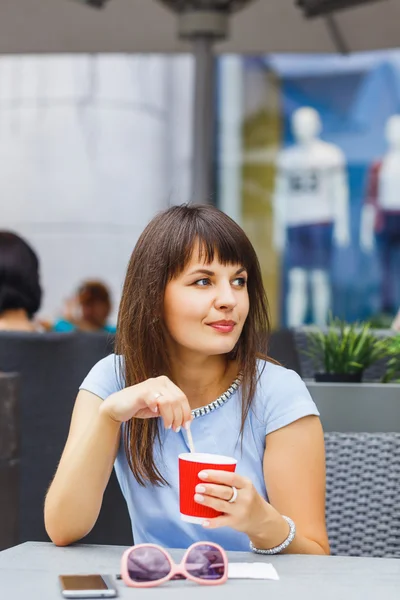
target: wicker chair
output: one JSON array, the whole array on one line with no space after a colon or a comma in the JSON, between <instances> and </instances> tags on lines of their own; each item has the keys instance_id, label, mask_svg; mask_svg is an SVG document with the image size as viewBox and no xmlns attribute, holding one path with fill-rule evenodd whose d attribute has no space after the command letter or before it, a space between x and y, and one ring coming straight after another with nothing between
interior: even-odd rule
<instances>
[{"instance_id":1,"label":"wicker chair","mask_svg":"<svg viewBox=\"0 0 400 600\"><path fill-rule=\"evenodd\" d=\"M337 555L383 557L400 558L400 433L333 433L325 433L327 477L326 519L332 554Z\"/></svg>"}]
</instances>

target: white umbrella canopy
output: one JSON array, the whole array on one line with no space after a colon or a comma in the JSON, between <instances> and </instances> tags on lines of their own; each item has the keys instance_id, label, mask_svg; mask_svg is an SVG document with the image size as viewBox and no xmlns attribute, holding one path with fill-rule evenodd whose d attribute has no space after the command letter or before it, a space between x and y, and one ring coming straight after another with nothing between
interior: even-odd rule
<instances>
[{"instance_id":1,"label":"white umbrella canopy","mask_svg":"<svg viewBox=\"0 0 400 600\"><path fill-rule=\"evenodd\" d=\"M157 52L178 52L191 50L190 43L177 39L177 16L156 0L109 0L102 10L94 10L70 0L0 0L0 53L28 53ZM305 19L295 0L254 0L243 10L233 15L230 28L231 33L228 39L216 45L216 52L249 53L292 52L335 52L337 48L324 18ZM335 18L347 48L351 51L396 47L400 45L400 2L396 0L377 0L337 13Z\"/></svg>"},{"instance_id":2,"label":"white umbrella canopy","mask_svg":"<svg viewBox=\"0 0 400 600\"><path fill-rule=\"evenodd\" d=\"M345 52L397 47L400 43L398 24L400 20L400 0L349 0L348 4L358 5L329 17L306 19L296 0L85 0L105 6L97 11L83 4L84 0L0 0L0 53L161 53L193 51L196 61L194 108L192 201L209 202L212 194L214 82L213 50L229 53L245 53L260 54L286 52ZM192 43L178 37L178 17L165 5L203 8L201 16L195 11L181 22L186 31L191 30ZM212 36L223 31L226 25L220 11L206 14L210 6L222 8L227 6L239 8L228 21L231 31L214 46ZM346 0L319 0L327 5L344 4ZM302 3L316 4L318 0L302 0Z\"/></svg>"}]
</instances>

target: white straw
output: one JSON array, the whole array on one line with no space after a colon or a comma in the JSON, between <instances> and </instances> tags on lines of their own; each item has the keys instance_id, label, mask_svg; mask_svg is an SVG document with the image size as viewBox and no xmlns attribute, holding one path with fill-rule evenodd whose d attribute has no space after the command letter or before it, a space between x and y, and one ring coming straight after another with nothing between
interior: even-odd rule
<instances>
[{"instance_id":1,"label":"white straw","mask_svg":"<svg viewBox=\"0 0 400 600\"><path fill-rule=\"evenodd\" d=\"M189 447L191 453L194 453L195 451L193 439L191 431L189 426L189 428L187 430L188 443Z\"/></svg>"}]
</instances>

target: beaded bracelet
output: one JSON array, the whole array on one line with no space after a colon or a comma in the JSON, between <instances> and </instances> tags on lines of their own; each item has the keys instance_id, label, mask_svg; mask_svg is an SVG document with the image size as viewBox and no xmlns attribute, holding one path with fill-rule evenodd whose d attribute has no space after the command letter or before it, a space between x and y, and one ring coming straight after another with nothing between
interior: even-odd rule
<instances>
[{"instance_id":1,"label":"beaded bracelet","mask_svg":"<svg viewBox=\"0 0 400 600\"><path fill-rule=\"evenodd\" d=\"M261 549L257 548L253 545L250 540L250 548L252 552L259 554L267 555L271 555L280 553L288 547L295 537L296 529L295 523L289 517L281 515L290 526L290 530L288 535L286 539L279 545L270 549Z\"/></svg>"}]
</instances>

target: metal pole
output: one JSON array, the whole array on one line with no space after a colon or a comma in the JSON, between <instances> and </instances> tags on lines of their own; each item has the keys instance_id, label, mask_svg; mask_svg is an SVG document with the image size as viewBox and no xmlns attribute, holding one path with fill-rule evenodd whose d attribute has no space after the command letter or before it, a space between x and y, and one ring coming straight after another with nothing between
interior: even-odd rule
<instances>
[{"instance_id":1,"label":"metal pole","mask_svg":"<svg viewBox=\"0 0 400 600\"><path fill-rule=\"evenodd\" d=\"M232 12L242 9L255 0L157 0L178 15L178 31L179 37L192 42L195 61L195 86L193 134L192 181L191 202L213 204L213 155L214 145L213 132L215 109L215 68L213 52L213 45L216 40L222 40L228 37L229 18Z\"/></svg>"},{"instance_id":2,"label":"metal pole","mask_svg":"<svg viewBox=\"0 0 400 600\"><path fill-rule=\"evenodd\" d=\"M213 37L197 35L193 40L193 48L195 59L195 75L193 133L193 156L192 201L196 203L207 203L212 204L213 178L213 142L215 90L215 61L213 53Z\"/></svg>"},{"instance_id":3,"label":"metal pole","mask_svg":"<svg viewBox=\"0 0 400 600\"><path fill-rule=\"evenodd\" d=\"M220 107L219 128L219 143L220 151L217 183L219 208L240 224L242 220L242 169L243 151L242 144L243 96L243 83L242 58L237 55L230 55L220 59L221 63L219 70L219 103Z\"/></svg>"},{"instance_id":4,"label":"metal pole","mask_svg":"<svg viewBox=\"0 0 400 600\"><path fill-rule=\"evenodd\" d=\"M158 0L179 14L178 29L180 38L192 41L195 62L195 77L193 131L192 186L191 201L198 203L213 203L213 174L214 138L213 134L215 109L215 62L213 52L213 46L216 41L225 39L228 35L229 16L234 9L242 7L254 0L188 0Z\"/></svg>"}]
</instances>

